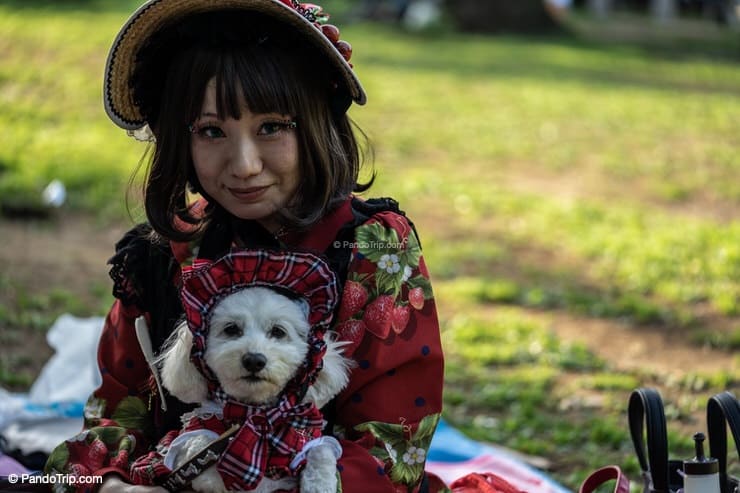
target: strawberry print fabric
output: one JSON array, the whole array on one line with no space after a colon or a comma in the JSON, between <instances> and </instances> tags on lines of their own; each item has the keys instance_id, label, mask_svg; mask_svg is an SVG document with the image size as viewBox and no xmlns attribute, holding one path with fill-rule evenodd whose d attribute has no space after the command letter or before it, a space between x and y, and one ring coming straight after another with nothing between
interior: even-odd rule
<instances>
[{"instance_id":1,"label":"strawberry print fabric","mask_svg":"<svg viewBox=\"0 0 740 493\"><path fill-rule=\"evenodd\" d=\"M441 411L442 356L434 298L416 233L403 215L384 211L357 227L348 277L343 292L335 329L341 339L353 342L349 350L359 366L346 389L337 400L337 416L345 437L366 446L377 463L377 491L390 491L391 486L399 491L413 491L423 475L425 459ZM342 473L343 481L349 480L350 474ZM340 461L340 468L345 460L344 456Z\"/></svg>"}]
</instances>

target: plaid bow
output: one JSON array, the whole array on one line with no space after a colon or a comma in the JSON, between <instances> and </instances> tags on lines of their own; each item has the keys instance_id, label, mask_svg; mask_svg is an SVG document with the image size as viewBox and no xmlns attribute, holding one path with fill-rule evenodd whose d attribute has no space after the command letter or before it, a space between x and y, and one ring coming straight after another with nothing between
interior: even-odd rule
<instances>
[{"instance_id":1,"label":"plaid bow","mask_svg":"<svg viewBox=\"0 0 740 493\"><path fill-rule=\"evenodd\" d=\"M239 422L244 424L220 459L217 468L223 479L227 489L253 490L265 475L269 477L282 477L296 474L289 467L291 460L309 440L320 437L323 424L322 415L313 403L293 405L289 399L283 398L277 406L270 408L251 406L232 401L227 402L224 408L224 419L231 422Z\"/></svg>"}]
</instances>

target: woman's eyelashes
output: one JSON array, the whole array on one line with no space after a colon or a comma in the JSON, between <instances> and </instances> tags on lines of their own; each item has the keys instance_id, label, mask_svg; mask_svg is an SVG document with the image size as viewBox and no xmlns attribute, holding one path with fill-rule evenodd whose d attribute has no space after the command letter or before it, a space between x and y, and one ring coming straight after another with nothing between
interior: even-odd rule
<instances>
[{"instance_id":1,"label":"woman's eyelashes","mask_svg":"<svg viewBox=\"0 0 740 493\"><path fill-rule=\"evenodd\" d=\"M198 124L194 126L191 124L191 132L199 137L204 139L211 140L227 137L225 133L218 125L214 123L207 123Z\"/></svg>"},{"instance_id":2,"label":"woman's eyelashes","mask_svg":"<svg viewBox=\"0 0 740 493\"><path fill-rule=\"evenodd\" d=\"M297 125L294 120L287 119L285 120L267 121L260 126L259 135L266 135L266 136L278 134L281 132L287 131L295 129Z\"/></svg>"},{"instance_id":3,"label":"woman's eyelashes","mask_svg":"<svg viewBox=\"0 0 740 493\"><path fill-rule=\"evenodd\" d=\"M279 136L283 133L294 129L298 126L295 121L290 119L270 120L261 123L256 132L257 136L268 137L274 137ZM214 140L228 137L227 133L221 125L215 122L204 122L190 125L189 129L192 134L205 140Z\"/></svg>"}]
</instances>

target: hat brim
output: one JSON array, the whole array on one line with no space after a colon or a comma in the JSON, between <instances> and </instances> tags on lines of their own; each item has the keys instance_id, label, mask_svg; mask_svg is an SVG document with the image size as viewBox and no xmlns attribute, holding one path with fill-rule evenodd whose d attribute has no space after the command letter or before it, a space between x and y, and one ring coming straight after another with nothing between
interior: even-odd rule
<instances>
[{"instance_id":1,"label":"hat brim","mask_svg":"<svg viewBox=\"0 0 740 493\"><path fill-rule=\"evenodd\" d=\"M314 46L325 54L340 75L353 101L361 105L366 103L366 95L352 68L321 30L295 10L278 0L149 0L133 13L117 35L109 52L105 68L104 85L104 102L106 113L116 125L126 130L138 130L147 124L146 118L135 103L129 82L134 72L136 55L150 36L159 30L190 15L220 10L236 10L256 12L270 16L297 30L313 42Z\"/></svg>"}]
</instances>

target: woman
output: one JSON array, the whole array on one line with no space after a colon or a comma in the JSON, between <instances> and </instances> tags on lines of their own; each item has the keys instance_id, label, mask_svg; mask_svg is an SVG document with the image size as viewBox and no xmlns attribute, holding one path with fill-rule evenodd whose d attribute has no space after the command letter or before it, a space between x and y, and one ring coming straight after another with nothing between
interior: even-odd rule
<instances>
[{"instance_id":1,"label":"woman","mask_svg":"<svg viewBox=\"0 0 740 493\"><path fill-rule=\"evenodd\" d=\"M104 91L106 112L118 126L155 143L145 185L144 202L148 222L133 229L117 244L111 270L116 300L108 315L99 347L99 361L103 382L85 406L85 431L57 448L47 462L46 472L104 476L100 491L165 491L160 487L130 485L129 463L146 453L168 431L179 428L186 405L157 391L133 323L141 314L147 318L150 339L155 353L183 314L179 296L181 270L197 259L215 259L234 248L311 252L325 259L339 278L343 295L332 326L341 339L351 342L345 352L357 362L347 388L322 411L328 423L322 433L338 437L344 453L337 464L343 492L425 491L424 459L441 410L443 362L436 311L427 272L413 225L390 199L364 201L352 195L370 187L357 181L362 157L347 111L352 102L365 104L364 90L349 63L351 49L318 6L285 0L149 0L126 22L112 46L107 65Z\"/></svg>"}]
</instances>

